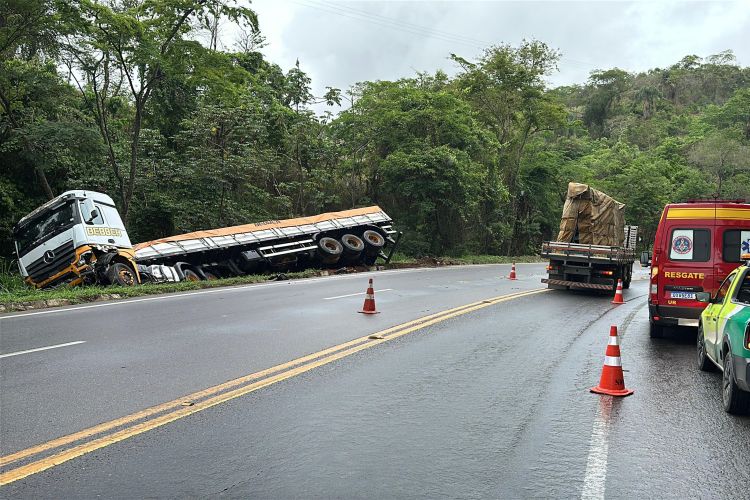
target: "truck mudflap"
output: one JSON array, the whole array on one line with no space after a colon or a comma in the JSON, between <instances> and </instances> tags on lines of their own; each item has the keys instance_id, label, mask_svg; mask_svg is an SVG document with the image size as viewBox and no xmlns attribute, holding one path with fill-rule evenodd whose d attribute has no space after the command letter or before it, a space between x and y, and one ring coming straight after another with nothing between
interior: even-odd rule
<instances>
[{"instance_id":1,"label":"truck mudflap","mask_svg":"<svg viewBox=\"0 0 750 500\"><path fill-rule=\"evenodd\" d=\"M572 281L554 279L544 278L540 282L551 285L560 286L564 286L572 288L584 289L607 290L612 290L613 286L612 284L603 284L587 283Z\"/></svg>"}]
</instances>

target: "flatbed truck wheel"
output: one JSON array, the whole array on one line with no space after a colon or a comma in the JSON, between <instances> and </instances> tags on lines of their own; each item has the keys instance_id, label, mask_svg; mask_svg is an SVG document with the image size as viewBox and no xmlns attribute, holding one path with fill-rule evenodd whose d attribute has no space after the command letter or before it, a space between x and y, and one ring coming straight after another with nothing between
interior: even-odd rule
<instances>
[{"instance_id":1,"label":"flatbed truck wheel","mask_svg":"<svg viewBox=\"0 0 750 500\"><path fill-rule=\"evenodd\" d=\"M344 250L343 245L336 239L329 237L321 237L317 243L317 252L320 262L327 265L332 265L338 262Z\"/></svg>"},{"instance_id":2,"label":"flatbed truck wheel","mask_svg":"<svg viewBox=\"0 0 750 500\"><path fill-rule=\"evenodd\" d=\"M632 266L631 266L624 269L623 288L625 289L629 289L631 284L632 278Z\"/></svg>"},{"instance_id":3,"label":"flatbed truck wheel","mask_svg":"<svg viewBox=\"0 0 750 500\"><path fill-rule=\"evenodd\" d=\"M199 275L192 270L190 269L184 269L183 271L184 277L186 281L201 281L201 279Z\"/></svg>"}]
</instances>

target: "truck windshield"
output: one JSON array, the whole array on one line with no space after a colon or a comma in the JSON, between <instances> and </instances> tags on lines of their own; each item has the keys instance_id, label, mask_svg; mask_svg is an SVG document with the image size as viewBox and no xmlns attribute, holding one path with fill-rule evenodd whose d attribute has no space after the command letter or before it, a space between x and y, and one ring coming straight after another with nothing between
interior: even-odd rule
<instances>
[{"instance_id":1,"label":"truck windshield","mask_svg":"<svg viewBox=\"0 0 750 500\"><path fill-rule=\"evenodd\" d=\"M78 219L78 212L73 201L59 207L41 214L28 222L13 234L18 246L19 257L24 255L35 246L69 228L75 225Z\"/></svg>"}]
</instances>

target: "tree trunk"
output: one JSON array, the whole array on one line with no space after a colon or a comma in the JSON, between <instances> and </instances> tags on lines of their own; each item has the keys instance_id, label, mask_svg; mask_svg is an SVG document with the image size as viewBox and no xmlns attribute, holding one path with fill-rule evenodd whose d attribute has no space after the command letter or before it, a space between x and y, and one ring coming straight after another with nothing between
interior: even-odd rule
<instances>
[{"instance_id":1,"label":"tree trunk","mask_svg":"<svg viewBox=\"0 0 750 500\"><path fill-rule=\"evenodd\" d=\"M48 199L52 200L55 196L47 179L46 175L42 167L37 166L35 169L36 176L39 181L44 192Z\"/></svg>"},{"instance_id":2,"label":"tree trunk","mask_svg":"<svg viewBox=\"0 0 750 500\"><path fill-rule=\"evenodd\" d=\"M128 225L130 204L134 191L134 186L136 177L139 141L140 132L142 124L142 119L144 100L138 95L135 104L135 115L133 123L133 129L131 143L131 148L130 169L128 178L124 190L121 195L123 204L122 211L122 217L126 225Z\"/></svg>"}]
</instances>

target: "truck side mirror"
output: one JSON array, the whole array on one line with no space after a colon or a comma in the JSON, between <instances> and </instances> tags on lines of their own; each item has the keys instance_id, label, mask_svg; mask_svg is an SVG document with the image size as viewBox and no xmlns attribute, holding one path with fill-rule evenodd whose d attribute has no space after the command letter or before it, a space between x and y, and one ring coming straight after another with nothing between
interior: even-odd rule
<instances>
[{"instance_id":1,"label":"truck side mirror","mask_svg":"<svg viewBox=\"0 0 750 500\"><path fill-rule=\"evenodd\" d=\"M711 302L711 294L708 292L697 292L696 295L696 301L708 304L709 303Z\"/></svg>"},{"instance_id":2,"label":"truck side mirror","mask_svg":"<svg viewBox=\"0 0 750 500\"><path fill-rule=\"evenodd\" d=\"M651 256L649 252L647 251L643 251L640 256L640 264L645 267L646 267L650 266L651 262Z\"/></svg>"}]
</instances>

